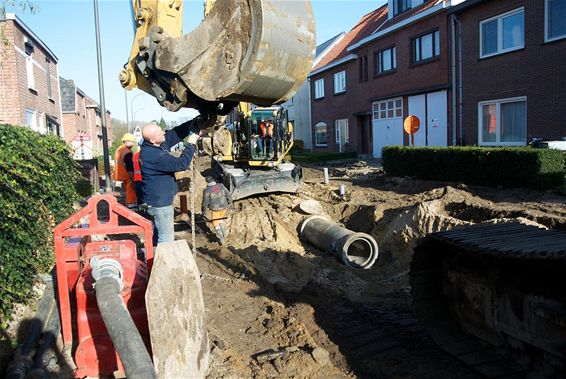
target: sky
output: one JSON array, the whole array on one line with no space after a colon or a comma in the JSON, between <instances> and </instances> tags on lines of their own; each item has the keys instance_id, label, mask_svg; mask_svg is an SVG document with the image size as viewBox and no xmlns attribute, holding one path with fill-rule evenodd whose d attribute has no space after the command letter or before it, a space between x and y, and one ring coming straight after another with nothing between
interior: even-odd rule
<instances>
[{"instance_id":1,"label":"sky","mask_svg":"<svg viewBox=\"0 0 566 379\"><path fill-rule=\"evenodd\" d=\"M58 72L60 77L73 80L81 90L96 101L100 100L98 79L93 0L31 0L38 9L34 14L13 9L19 18L43 41L58 58ZM158 104L154 97L140 90L124 91L118 80L118 74L129 57L134 35L129 0L98 0L100 36L101 43L105 104L113 117L126 121L126 103L129 111L128 120L144 121L159 120L163 117L167 122L179 122L195 116L197 112L186 108L176 112L169 112ZM315 17L317 45L344 31L348 31L366 14L384 4L387 0L311 0ZM203 0L184 0L183 32L188 33L201 22L203 11Z\"/></svg>"}]
</instances>

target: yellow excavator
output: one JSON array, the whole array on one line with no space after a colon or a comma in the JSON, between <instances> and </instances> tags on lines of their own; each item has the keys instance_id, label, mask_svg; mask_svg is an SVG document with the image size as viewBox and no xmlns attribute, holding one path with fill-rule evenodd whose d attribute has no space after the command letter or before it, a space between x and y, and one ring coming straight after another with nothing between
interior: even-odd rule
<instances>
[{"instance_id":1,"label":"yellow excavator","mask_svg":"<svg viewBox=\"0 0 566 379\"><path fill-rule=\"evenodd\" d=\"M221 139L223 148L212 149L212 167L214 176L228 188L235 200L256 194L271 192L297 192L302 175L301 168L284 160L292 145L292 126L288 123L286 111L277 105L289 99L304 82L312 64L316 47L314 19L310 1L240 0L205 1L205 18L197 28L188 34L182 35L182 0L134 0L132 4L137 29L129 60L120 74L120 81L125 89L138 88L154 96L161 105L171 111L176 111L184 107L196 108L205 118L233 114L230 125L217 125L216 130L211 132L214 147ZM261 120L273 122L274 128L272 137L267 141L258 133ZM270 149L266 152L257 150L258 144Z\"/></svg>"},{"instance_id":2,"label":"yellow excavator","mask_svg":"<svg viewBox=\"0 0 566 379\"><path fill-rule=\"evenodd\" d=\"M212 157L212 171L215 178L221 181L230 192L234 201L253 195L274 192L282 192L293 193L297 192L300 186L302 175L302 169L289 161L290 151L293 145L293 126L288 120L287 110L279 106L259 107L249 103L241 102L233 113L229 115L226 124L219 127L211 133L209 153Z\"/></svg>"}]
</instances>

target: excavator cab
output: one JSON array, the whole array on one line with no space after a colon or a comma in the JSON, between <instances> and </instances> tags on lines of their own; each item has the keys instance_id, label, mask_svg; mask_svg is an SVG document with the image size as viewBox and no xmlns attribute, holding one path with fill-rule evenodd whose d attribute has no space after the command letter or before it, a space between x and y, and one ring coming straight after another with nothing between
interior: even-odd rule
<instances>
[{"instance_id":1,"label":"excavator cab","mask_svg":"<svg viewBox=\"0 0 566 379\"><path fill-rule=\"evenodd\" d=\"M278 161L286 155L292 144L292 139L289 131L287 111L279 107L271 107L267 108L259 108L253 111L248 119L244 121L250 137L248 151L250 152L249 159L251 165L258 161L258 165L266 161Z\"/></svg>"}]
</instances>

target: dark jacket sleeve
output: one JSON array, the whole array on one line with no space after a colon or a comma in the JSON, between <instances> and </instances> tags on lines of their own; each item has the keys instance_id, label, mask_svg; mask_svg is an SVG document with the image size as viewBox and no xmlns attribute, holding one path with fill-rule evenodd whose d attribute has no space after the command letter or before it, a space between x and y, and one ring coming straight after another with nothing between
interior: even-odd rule
<instances>
[{"instance_id":1,"label":"dark jacket sleeve","mask_svg":"<svg viewBox=\"0 0 566 379\"><path fill-rule=\"evenodd\" d=\"M134 171L133 160L133 153L129 152L131 153L127 153L124 157L124 161L126 168L127 172L132 172Z\"/></svg>"},{"instance_id":2,"label":"dark jacket sleeve","mask_svg":"<svg viewBox=\"0 0 566 379\"><path fill-rule=\"evenodd\" d=\"M165 136L165 142L164 144L168 150L169 149L180 142L189 135L192 126L195 121L196 123L196 118L184 123L178 126L173 129L166 131Z\"/></svg>"},{"instance_id":3,"label":"dark jacket sleeve","mask_svg":"<svg viewBox=\"0 0 566 379\"><path fill-rule=\"evenodd\" d=\"M224 185L222 185L223 191L226 197L227 201L229 207L232 207L233 201L231 194L226 188Z\"/></svg>"},{"instance_id":4,"label":"dark jacket sleeve","mask_svg":"<svg viewBox=\"0 0 566 379\"><path fill-rule=\"evenodd\" d=\"M194 145L188 144L180 157L176 157L164 151L161 157L159 157L159 161L156 165L155 170L163 172L170 173L186 170L189 166L193 158L195 149Z\"/></svg>"}]
</instances>

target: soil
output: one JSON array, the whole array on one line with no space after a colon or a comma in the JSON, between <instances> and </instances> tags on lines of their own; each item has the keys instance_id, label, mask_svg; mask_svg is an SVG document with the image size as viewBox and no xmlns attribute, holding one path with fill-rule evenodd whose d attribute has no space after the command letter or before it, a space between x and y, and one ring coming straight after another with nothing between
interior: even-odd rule
<instances>
[{"instance_id":1,"label":"soil","mask_svg":"<svg viewBox=\"0 0 566 379\"><path fill-rule=\"evenodd\" d=\"M563 193L470 186L462 184L387 177L377 162L354 161L328 163L331 183L324 185L322 166L303 167L304 181L299 194L272 194L244 199L235 203L225 244L221 246L203 223L197 224L195 256L201 273L211 351L208 378L279 377L292 378L479 378L479 374L446 354L436 346L419 325L412 313L408 275L413 247L428 233L480 222L503 222L510 219L566 231L566 197ZM326 215L349 229L370 234L379 244L379 256L376 264L366 271L344 266L336 257L305 242L299 236L300 222L309 216L299 211L299 202L307 199L317 199ZM192 240L187 222L179 221L175 238ZM197 174L197 214L204 181L202 175ZM184 184L180 193L188 196L190 209L190 193ZM346 195L339 196L339 185L345 185Z\"/></svg>"}]
</instances>

